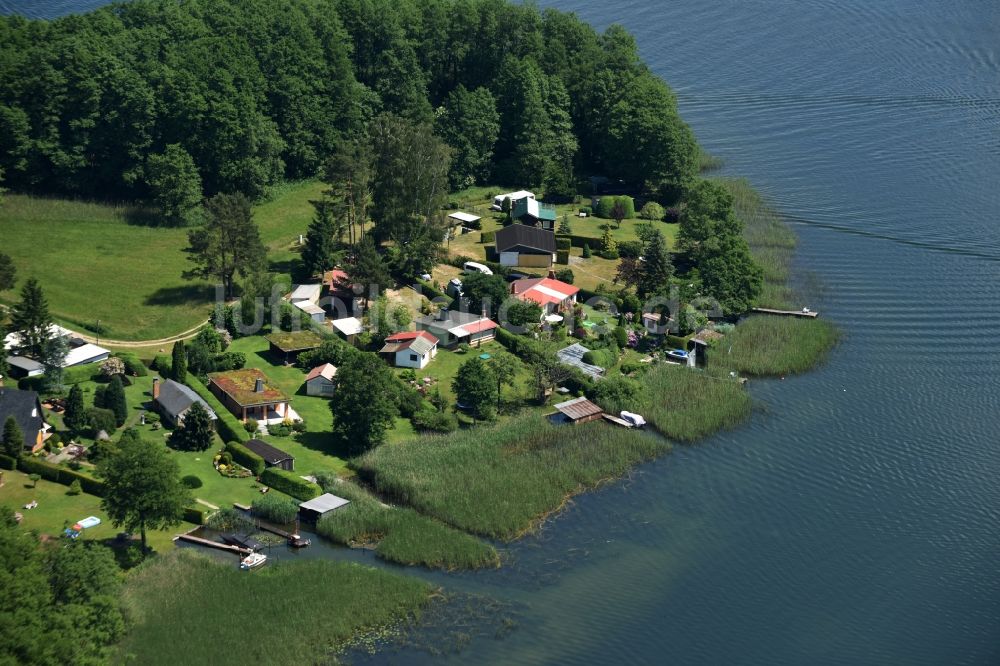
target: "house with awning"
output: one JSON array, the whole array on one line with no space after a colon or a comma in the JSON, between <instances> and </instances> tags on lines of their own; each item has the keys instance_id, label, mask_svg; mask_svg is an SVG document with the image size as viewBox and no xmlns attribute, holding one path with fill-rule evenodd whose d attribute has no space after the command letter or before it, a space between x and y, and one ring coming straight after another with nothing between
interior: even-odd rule
<instances>
[{"instance_id":1,"label":"house with awning","mask_svg":"<svg viewBox=\"0 0 1000 666\"><path fill-rule=\"evenodd\" d=\"M473 345L493 339L496 334L497 324L486 316L473 313L450 310L442 307L437 313L416 319L416 326L418 330L426 331L439 340L440 345L446 347L452 347L462 343Z\"/></svg>"}]
</instances>

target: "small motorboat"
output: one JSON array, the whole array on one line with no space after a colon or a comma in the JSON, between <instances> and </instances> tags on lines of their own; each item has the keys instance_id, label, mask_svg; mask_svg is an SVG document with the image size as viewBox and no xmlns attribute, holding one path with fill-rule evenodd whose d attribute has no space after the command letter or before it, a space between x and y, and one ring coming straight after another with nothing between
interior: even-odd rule
<instances>
[{"instance_id":1,"label":"small motorboat","mask_svg":"<svg viewBox=\"0 0 1000 666\"><path fill-rule=\"evenodd\" d=\"M240 563L240 570L250 570L258 568L264 565L267 561L267 557L264 553L253 552L242 559Z\"/></svg>"},{"instance_id":2,"label":"small motorboat","mask_svg":"<svg viewBox=\"0 0 1000 666\"><path fill-rule=\"evenodd\" d=\"M307 538L304 538L297 534L290 534L287 541L288 545L294 548L302 548L311 545L311 540Z\"/></svg>"},{"instance_id":3,"label":"small motorboat","mask_svg":"<svg viewBox=\"0 0 1000 666\"><path fill-rule=\"evenodd\" d=\"M687 363L689 355L689 352L682 349L674 349L665 352L665 354L669 360L671 360L682 363Z\"/></svg>"},{"instance_id":4,"label":"small motorboat","mask_svg":"<svg viewBox=\"0 0 1000 666\"><path fill-rule=\"evenodd\" d=\"M620 418L635 427L640 428L646 425L646 421L641 415L623 410L620 413Z\"/></svg>"}]
</instances>

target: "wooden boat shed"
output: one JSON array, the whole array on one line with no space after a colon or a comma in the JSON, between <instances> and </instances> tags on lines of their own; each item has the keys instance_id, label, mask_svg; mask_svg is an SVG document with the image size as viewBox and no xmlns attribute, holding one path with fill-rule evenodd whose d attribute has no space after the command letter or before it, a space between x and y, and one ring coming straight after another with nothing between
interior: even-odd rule
<instances>
[{"instance_id":1,"label":"wooden boat shed","mask_svg":"<svg viewBox=\"0 0 1000 666\"><path fill-rule=\"evenodd\" d=\"M571 400L559 403L554 405L558 415L561 415L562 421L566 423L577 424L584 423L602 418L603 412L602 408L584 397L580 397Z\"/></svg>"}]
</instances>

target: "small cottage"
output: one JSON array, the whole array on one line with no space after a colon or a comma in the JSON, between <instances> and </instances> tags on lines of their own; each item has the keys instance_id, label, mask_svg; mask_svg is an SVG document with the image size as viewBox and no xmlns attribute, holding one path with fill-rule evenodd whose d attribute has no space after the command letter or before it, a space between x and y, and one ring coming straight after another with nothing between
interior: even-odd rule
<instances>
[{"instance_id":1,"label":"small cottage","mask_svg":"<svg viewBox=\"0 0 1000 666\"><path fill-rule=\"evenodd\" d=\"M288 471L293 471L294 467L294 457L287 453L259 439L251 439L243 444L249 450L263 458L267 468L276 467Z\"/></svg>"},{"instance_id":2,"label":"small cottage","mask_svg":"<svg viewBox=\"0 0 1000 666\"><path fill-rule=\"evenodd\" d=\"M186 414L195 403L201 404L206 410L214 424L218 417L214 411L197 393L187 386L172 380L161 381L154 377L152 389L153 405L155 409L169 425L176 426L182 423Z\"/></svg>"},{"instance_id":3,"label":"small cottage","mask_svg":"<svg viewBox=\"0 0 1000 666\"><path fill-rule=\"evenodd\" d=\"M300 353L318 348L322 342L322 338L311 330L305 330L288 332L279 330L274 332L266 337L270 346L270 353L288 363L294 362Z\"/></svg>"},{"instance_id":4,"label":"small cottage","mask_svg":"<svg viewBox=\"0 0 1000 666\"><path fill-rule=\"evenodd\" d=\"M44 416L38 394L33 391L24 391L13 388L0 387L0 445L3 441L3 427L8 418L12 417L17 424L23 436L25 453L34 453L42 449L44 443L51 435L50 431L51 426L45 422Z\"/></svg>"},{"instance_id":5,"label":"small cottage","mask_svg":"<svg viewBox=\"0 0 1000 666\"><path fill-rule=\"evenodd\" d=\"M355 317L345 317L331 322L332 329L335 334L347 341L353 343L358 335L365 329L361 320Z\"/></svg>"},{"instance_id":6,"label":"small cottage","mask_svg":"<svg viewBox=\"0 0 1000 666\"><path fill-rule=\"evenodd\" d=\"M338 509L350 503L350 501L346 499L329 493L325 493L313 499L299 504L300 512L303 518L310 520L317 520L325 514Z\"/></svg>"},{"instance_id":7,"label":"small cottage","mask_svg":"<svg viewBox=\"0 0 1000 666\"><path fill-rule=\"evenodd\" d=\"M524 225L552 231L554 227L556 218L556 211L554 206L544 204L532 198L524 198L513 204L511 210L511 218Z\"/></svg>"},{"instance_id":8,"label":"small cottage","mask_svg":"<svg viewBox=\"0 0 1000 666\"><path fill-rule=\"evenodd\" d=\"M418 330L426 331L436 338L442 346L453 347L462 343L473 345L493 339L496 334L497 324L485 316L472 313L451 310L443 308L435 314L422 317L416 320L416 326Z\"/></svg>"},{"instance_id":9,"label":"small cottage","mask_svg":"<svg viewBox=\"0 0 1000 666\"><path fill-rule=\"evenodd\" d=\"M331 397L334 392L334 378L338 369L330 363L325 364L314 368L307 374L305 382L306 388L306 394L310 396L327 397Z\"/></svg>"},{"instance_id":10,"label":"small cottage","mask_svg":"<svg viewBox=\"0 0 1000 666\"><path fill-rule=\"evenodd\" d=\"M423 369L437 354L438 339L430 333L424 330L411 332L400 332L388 337L379 353L385 356L397 367Z\"/></svg>"},{"instance_id":11,"label":"small cottage","mask_svg":"<svg viewBox=\"0 0 1000 666\"><path fill-rule=\"evenodd\" d=\"M648 334L655 335L664 335L667 331L666 319L662 314L649 312L642 315L642 322Z\"/></svg>"},{"instance_id":12,"label":"small cottage","mask_svg":"<svg viewBox=\"0 0 1000 666\"><path fill-rule=\"evenodd\" d=\"M291 408L289 397L262 372L254 368L243 369L208 374L209 388L234 415L244 422L253 419L266 425L281 423L284 419L300 420L297 413Z\"/></svg>"},{"instance_id":13,"label":"small cottage","mask_svg":"<svg viewBox=\"0 0 1000 666\"><path fill-rule=\"evenodd\" d=\"M547 269L552 266L556 258L557 247L555 234L551 231L522 224L514 223L497 231L495 235L496 250L499 256L501 265L541 268Z\"/></svg>"},{"instance_id":14,"label":"small cottage","mask_svg":"<svg viewBox=\"0 0 1000 666\"><path fill-rule=\"evenodd\" d=\"M535 302L542 307L543 315L551 315L570 308L576 303L579 288L564 282L549 277L547 278L521 279L511 283L511 294L519 300Z\"/></svg>"}]
</instances>

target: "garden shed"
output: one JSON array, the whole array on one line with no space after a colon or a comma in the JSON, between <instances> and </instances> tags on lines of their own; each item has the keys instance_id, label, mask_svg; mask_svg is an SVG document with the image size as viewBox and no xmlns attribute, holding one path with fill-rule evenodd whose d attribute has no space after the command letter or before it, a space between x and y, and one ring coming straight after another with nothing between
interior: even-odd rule
<instances>
[{"instance_id":1,"label":"garden shed","mask_svg":"<svg viewBox=\"0 0 1000 666\"><path fill-rule=\"evenodd\" d=\"M288 471L293 471L294 465L294 457L287 453L259 439L251 439L244 444L245 447L263 458L267 468L276 467Z\"/></svg>"},{"instance_id":2,"label":"garden shed","mask_svg":"<svg viewBox=\"0 0 1000 666\"><path fill-rule=\"evenodd\" d=\"M306 519L316 520L326 513L340 508L350 503L349 500L340 497L329 493L326 493L311 500L299 504L300 512Z\"/></svg>"}]
</instances>

